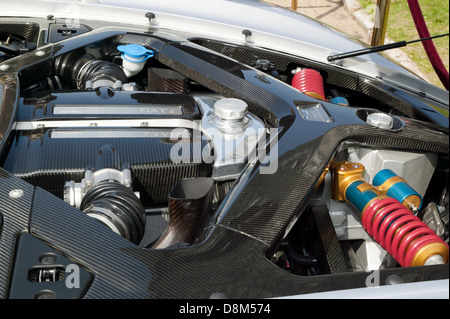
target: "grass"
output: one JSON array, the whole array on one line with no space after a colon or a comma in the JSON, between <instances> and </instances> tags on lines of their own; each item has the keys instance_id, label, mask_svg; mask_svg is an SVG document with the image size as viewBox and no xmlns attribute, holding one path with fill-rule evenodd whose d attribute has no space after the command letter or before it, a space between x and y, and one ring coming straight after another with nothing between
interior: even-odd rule
<instances>
[{"instance_id":1,"label":"grass","mask_svg":"<svg viewBox=\"0 0 450 319\"><path fill-rule=\"evenodd\" d=\"M419 39L419 37L406 0L391 0L386 36L396 42L405 40L408 41ZM449 1L443 0L420 0L420 6L429 31L432 36L447 33L449 32ZM419 42L407 46L401 49L418 65L420 70L428 79L432 83L440 87L444 87L435 72L431 64L421 43ZM447 69L449 69L449 37L443 37L433 40L442 60ZM359 0L362 7L366 8L370 5L376 4L377 0Z\"/></svg>"}]
</instances>

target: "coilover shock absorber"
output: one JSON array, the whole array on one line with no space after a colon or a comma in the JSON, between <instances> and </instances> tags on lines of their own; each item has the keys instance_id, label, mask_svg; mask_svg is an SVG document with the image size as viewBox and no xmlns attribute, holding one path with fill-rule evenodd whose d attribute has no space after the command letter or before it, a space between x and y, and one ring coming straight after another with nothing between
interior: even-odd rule
<instances>
[{"instance_id":1,"label":"coilover shock absorber","mask_svg":"<svg viewBox=\"0 0 450 319\"><path fill-rule=\"evenodd\" d=\"M435 263L448 263L449 246L413 213L420 209L422 202L421 196L402 179L390 170L382 170L374 178L375 187L364 180L362 175L365 169L363 165L358 163L339 163L333 166L334 175L333 186L333 199L348 201L360 211L362 224L364 228L402 267L419 266Z\"/></svg>"}]
</instances>

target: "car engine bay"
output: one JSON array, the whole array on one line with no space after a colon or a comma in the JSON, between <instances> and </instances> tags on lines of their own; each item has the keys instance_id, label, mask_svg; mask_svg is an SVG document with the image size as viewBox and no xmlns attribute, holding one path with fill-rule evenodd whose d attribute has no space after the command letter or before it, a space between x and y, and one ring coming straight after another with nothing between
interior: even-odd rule
<instances>
[{"instance_id":1,"label":"car engine bay","mask_svg":"<svg viewBox=\"0 0 450 319\"><path fill-rule=\"evenodd\" d=\"M265 258L272 264L292 275L304 277L448 264L449 220L448 161L448 121L428 105L444 110L448 106L419 94L391 86L382 79L368 79L338 67L255 47L199 38L179 40L164 34L126 31L112 28L92 30L87 24L75 29L54 23L44 39L38 23L0 23L0 139L0 166L5 172L49 193L72 208L97 221L103 227L144 250L172 250L193 248L212 235L218 223L254 238L266 244ZM284 218L276 219L277 211L289 211ZM31 280L46 280L42 274ZM271 183L272 174L281 174ZM422 131L427 137L416 136Z\"/></svg>"}]
</instances>

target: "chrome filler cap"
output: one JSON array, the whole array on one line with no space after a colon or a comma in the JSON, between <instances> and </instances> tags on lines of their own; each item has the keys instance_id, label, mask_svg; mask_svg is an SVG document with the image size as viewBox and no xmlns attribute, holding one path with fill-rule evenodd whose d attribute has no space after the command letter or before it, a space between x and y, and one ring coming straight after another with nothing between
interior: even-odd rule
<instances>
[{"instance_id":1,"label":"chrome filler cap","mask_svg":"<svg viewBox=\"0 0 450 319\"><path fill-rule=\"evenodd\" d=\"M244 119L248 112L248 106L246 102L242 100L234 98L226 98L217 101L214 105L214 114L218 117L223 120L240 120Z\"/></svg>"}]
</instances>

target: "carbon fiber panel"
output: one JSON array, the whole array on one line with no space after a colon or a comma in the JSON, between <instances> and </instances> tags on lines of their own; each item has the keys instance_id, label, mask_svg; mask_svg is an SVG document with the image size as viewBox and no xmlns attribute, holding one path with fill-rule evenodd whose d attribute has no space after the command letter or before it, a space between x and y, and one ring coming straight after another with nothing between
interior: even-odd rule
<instances>
[{"instance_id":1,"label":"carbon fiber panel","mask_svg":"<svg viewBox=\"0 0 450 319\"><path fill-rule=\"evenodd\" d=\"M24 179L32 184L43 188L62 198L65 181L73 180L79 182L84 176L85 169L96 170L104 168L114 168L120 170L130 167L133 177L133 188L141 193L141 199L146 203L150 204L167 203L167 195L180 178L211 176L212 166L201 161L200 154L196 154L193 144L189 143L189 162L175 163L170 158L172 146L179 141L170 139L171 129L149 129L144 128L128 130L96 130L92 129L80 130L51 130L19 131L14 134L14 141L3 164L3 168L19 177ZM69 134L63 138L56 138L56 133ZM78 137L78 134L85 134L88 138ZM106 151L111 149L113 153L108 155ZM111 135L100 137L102 133Z\"/></svg>"},{"instance_id":2,"label":"carbon fiber panel","mask_svg":"<svg viewBox=\"0 0 450 319\"><path fill-rule=\"evenodd\" d=\"M16 238L22 232L28 232L29 215L31 210L34 190L32 186L8 173L0 167L0 213L3 217L3 224L0 233L0 298L4 299L7 295L7 290L11 274L12 264ZM10 192L16 190L15 197L10 196ZM22 196L17 197L22 191Z\"/></svg>"},{"instance_id":3,"label":"carbon fiber panel","mask_svg":"<svg viewBox=\"0 0 450 319\"><path fill-rule=\"evenodd\" d=\"M355 139L360 142L376 147L396 148L409 150L448 153L448 136L433 131L421 132L421 137L413 126L408 126L402 131L383 131L367 125L349 125L363 122L355 116L355 110L325 103L323 105L330 114L333 124L327 124L314 121L304 121L293 112L292 106L294 101L308 102L308 97L274 81L255 81L259 73L225 57L208 51L204 51L192 45L171 43L165 46L159 54L159 59L163 64L225 96L236 96L245 100L249 105L249 109L276 126L291 125L294 118L295 122L280 139L278 146L279 151L277 172L270 175L259 174L257 170L246 174L245 188L234 197L221 213L221 224L243 232L262 240L272 247L283 235L288 226L308 203L308 197L319 177L342 141ZM277 118L286 120L278 123Z\"/></svg>"},{"instance_id":4,"label":"carbon fiber panel","mask_svg":"<svg viewBox=\"0 0 450 319\"><path fill-rule=\"evenodd\" d=\"M267 260L264 254L267 246L259 240L223 226L218 226L204 242L188 248L179 249L157 250L143 249L114 234L93 220L41 189L37 189L32 210L31 232L79 264L85 267L93 274L94 282L84 298L209 298L212 293L220 292L231 298L262 298L352 288L365 287L365 281L368 274L364 272L345 274L326 275L317 277L301 277L290 274ZM380 271L380 280L382 284L387 276L394 273L401 276L406 282L439 279L448 277L448 265Z\"/></svg>"},{"instance_id":5,"label":"carbon fiber panel","mask_svg":"<svg viewBox=\"0 0 450 319\"><path fill-rule=\"evenodd\" d=\"M0 152L6 141L7 140L3 138L8 135L10 130L13 123L13 115L15 110L16 92L16 87L15 83L10 84L0 85L0 91L1 89L0 98Z\"/></svg>"},{"instance_id":6,"label":"carbon fiber panel","mask_svg":"<svg viewBox=\"0 0 450 319\"><path fill-rule=\"evenodd\" d=\"M15 81L16 72L20 72L20 80L19 84L22 86L28 85L39 79L48 75L52 73L51 60L51 55L53 50L53 46L47 46L39 49L40 53L41 54L37 55L33 52L26 53L22 55L12 58L8 60L8 64L10 68L8 70L8 76L14 76L13 80Z\"/></svg>"},{"instance_id":7,"label":"carbon fiber panel","mask_svg":"<svg viewBox=\"0 0 450 319\"><path fill-rule=\"evenodd\" d=\"M61 299L81 299L89 284L91 277L89 273L82 268L78 267L79 273L79 281L76 289L67 289L66 280L71 275L66 273L66 269L72 265L73 267L73 261L62 255L35 237L28 233L21 233L17 238L15 253L14 267L13 267L8 298L13 299L51 299L54 295ZM43 274L53 271L54 276L47 276ZM42 278L47 278L43 282Z\"/></svg>"},{"instance_id":8,"label":"carbon fiber panel","mask_svg":"<svg viewBox=\"0 0 450 319\"><path fill-rule=\"evenodd\" d=\"M435 131L420 129L412 126L406 125L403 131L392 133L369 126L363 125L345 125L329 130L326 134L281 155L278 159L278 170L273 174L267 175L254 173L245 188L233 202L232 206L224 214L221 224L241 231L257 238L272 246L283 236L288 225L304 208L308 202L308 197L326 166L332 158L340 143L346 140L354 140L368 146L441 153L448 154L448 136ZM290 129L280 141L280 148L283 149L283 142L288 141L299 134L295 129Z\"/></svg>"},{"instance_id":9,"label":"carbon fiber panel","mask_svg":"<svg viewBox=\"0 0 450 319\"><path fill-rule=\"evenodd\" d=\"M9 33L21 37L25 38L29 42L37 42L40 26L36 23L31 23L15 22L12 21L4 23L0 23L0 32Z\"/></svg>"},{"instance_id":10,"label":"carbon fiber panel","mask_svg":"<svg viewBox=\"0 0 450 319\"><path fill-rule=\"evenodd\" d=\"M354 73L343 70L338 70L334 67L327 67L327 66L313 61L292 56L262 49L225 43L212 40L200 39L196 39L192 41L209 49L210 49L225 55L240 62L248 65L257 60L267 60L273 62L278 70L288 71L288 68L300 65L310 68L314 68L324 70L324 81L329 84L338 86L354 90L357 90L359 83L359 75Z\"/></svg>"},{"instance_id":11,"label":"carbon fiber panel","mask_svg":"<svg viewBox=\"0 0 450 319\"><path fill-rule=\"evenodd\" d=\"M373 83L369 81L365 80L361 80L359 84L360 91L365 94L376 98L382 102L390 106L408 116L414 119L423 119L428 117L412 107L409 104L398 98L394 96L387 91L380 88Z\"/></svg>"},{"instance_id":12,"label":"carbon fiber panel","mask_svg":"<svg viewBox=\"0 0 450 319\"><path fill-rule=\"evenodd\" d=\"M159 51L166 44L167 40L162 40L155 36L143 35L144 34L125 33L127 34L122 34L115 37L111 42L112 47L116 47L117 45L126 44L138 44L142 45L147 48Z\"/></svg>"},{"instance_id":13,"label":"carbon fiber panel","mask_svg":"<svg viewBox=\"0 0 450 319\"><path fill-rule=\"evenodd\" d=\"M331 273L342 273L347 271L347 266L345 258L341 248L327 207L325 206L313 206L312 209L314 220L316 224L322 243L325 253L329 268Z\"/></svg>"},{"instance_id":14,"label":"carbon fiber panel","mask_svg":"<svg viewBox=\"0 0 450 319\"><path fill-rule=\"evenodd\" d=\"M169 119L173 118L188 119L197 118L200 114L199 110L193 98L187 95L170 93L134 92L117 92L103 87L101 90L93 92L74 91L62 92L59 91L41 92L29 98L21 99L18 121L65 119L106 118L116 118L120 119L135 118L162 118Z\"/></svg>"},{"instance_id":15,"label":"carbon fiber panel","mask_svg":"<svg viewBox=\"0 0 450 319\"><path fill-rule=\"evenodd\" d=\"M249 111L268 121L271 125L276 126L281 125L283 126L291 124L293 118L291 112L293 97L297 92L293 89L276 81L272 81L269 79L260 79L260 76L253 70L234 61L198 48L191 44L174 44L167 45L159 52L157 59L162 63L189 78L226 97L233 97L245 100L249 106ZM286 95L277 95L270 91L278 89L286 91Z\"/></svg>"},{"instance_id":16,"label":"carbon fiber panel","mask_svg":"<svg viewBox=\"0 0 450 319\"><path fill-rule=\"evenodd\" d=\"M290 72L290 69L300 66L307 68L311 68L320 70L325 85L336 86L362 93L366 96L373 98L406 115L414 119L427 120L435 120L430 113L431 109L422 110L420 107L413 108L409 103L388 91L392 88L362 77L356 73L344 70L344 69L319 63L306 59L266 50L259 48L255 48L239 45L229 44L212 40L202 39L195 39L194 42L200 45L235 59L240 62L249 65L253 62L260 59L270 61L274 64L276 69L285 72ZM379 104L379 102L373 101L374 103ZM364 107L369 105L360 105Z\"/></svg>"}]
</instances>

